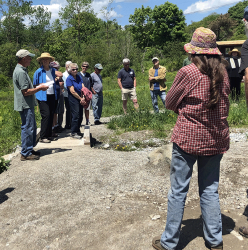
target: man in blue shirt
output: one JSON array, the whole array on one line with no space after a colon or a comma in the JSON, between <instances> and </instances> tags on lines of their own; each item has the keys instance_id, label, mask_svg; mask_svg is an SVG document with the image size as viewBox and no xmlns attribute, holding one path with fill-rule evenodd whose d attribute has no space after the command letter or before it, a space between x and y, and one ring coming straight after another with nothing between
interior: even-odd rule
<instances>
[{"instance_id":1,"label":"man in blue shirt","mask_svg":"<svg viewBox=\"0 0 248 250\"><path fill-rule=\"evenodd\" d=\"M123 64L124 68L121 69L118 74L118 84L122 92L123 108L124 113L126 114L127 108L127 101L129 97L133 102L135 110L136 109L140 108L139 107L137 100L136 89L136 79L135 75L134 70L129 67L130 63L130 61L128 58L124 58L126 59L123 59Z\"/></svg>"}]
</instances>

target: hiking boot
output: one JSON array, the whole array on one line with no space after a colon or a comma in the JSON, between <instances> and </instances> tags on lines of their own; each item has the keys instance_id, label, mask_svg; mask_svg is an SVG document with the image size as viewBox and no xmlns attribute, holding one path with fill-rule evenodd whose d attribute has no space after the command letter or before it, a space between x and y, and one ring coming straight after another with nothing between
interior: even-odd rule
<instances>
[{"instance_id":1,"label":"hiking boot","mask_svg":"<svg viewBox=\"0 0 248 250\"><path fill-rule=\"evenodd\" d=\"M81 139L82 137L80 135L76 134L71 134L71 138L74 139Z\"/></svg>"},{"instance_id":2,"label":"hiking boot","mask_svg":"<svg viewBox=\"0 0 248 250\"><path fill-rule=\"evenodd\" d=\"M24 157L26 156L21 155L21 161L32 160L39 160L40 158L40 156L38 155L31 154L31 155Z\"/></svg>"}]
</instances>

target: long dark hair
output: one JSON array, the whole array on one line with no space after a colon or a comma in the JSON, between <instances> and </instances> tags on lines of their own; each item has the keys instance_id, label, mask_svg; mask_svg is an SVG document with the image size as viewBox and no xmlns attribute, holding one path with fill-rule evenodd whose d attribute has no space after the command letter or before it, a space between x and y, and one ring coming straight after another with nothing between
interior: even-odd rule
<instances>
[{"instance_id":1,"label":"long dark hair","mask_svg":"<svg viewBox=\"0 0 248 250\"><path fill-rule=\"evenodd\" d=\"M197 67L201 73L206 75L210 77L211 82L210 87L210 99L206 107L209 109L214 109L216 106L220 98L220 94L219 85L223 82L224 76L226 70L225 68L227 63L225 59L222 56L218 55L196 54L192 54L191 56L191 60Z\"/></svg>"}]
</instances>

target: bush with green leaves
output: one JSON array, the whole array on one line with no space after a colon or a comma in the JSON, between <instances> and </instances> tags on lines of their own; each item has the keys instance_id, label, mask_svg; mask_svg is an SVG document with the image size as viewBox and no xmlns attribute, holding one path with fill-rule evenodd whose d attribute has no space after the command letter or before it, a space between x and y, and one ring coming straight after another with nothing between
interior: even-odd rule
<instances>
[{"instance_id":1,"label":"bush with green leaves","mask_svg":"<svg viewBox=\"0 0 248 250\"><path fill-rule=\"evenodd\" d=\"M2 157L0 157L0 174L8 169L8 167L10 162L8 159L7 161Z\"/></svg>"}]
</instances>

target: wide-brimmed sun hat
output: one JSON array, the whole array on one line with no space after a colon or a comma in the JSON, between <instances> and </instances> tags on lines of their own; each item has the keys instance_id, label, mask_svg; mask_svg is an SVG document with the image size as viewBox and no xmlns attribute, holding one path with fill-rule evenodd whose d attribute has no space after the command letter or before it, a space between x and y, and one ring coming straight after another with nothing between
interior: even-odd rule
<instances>
[{"instance_id":1,"label":"wide-brimmed sun hat","mask_svg":"<svg viewBox=\"0 0 248 250\"><path fill-rule=\"evenodd\" d=\"M233 50L228 52L228 54L230 57L233 52L237 52L239 57L241 56L241 53L238 49L234 48Z\"/></svg>"},{"instance_id":2,"label":"wide-brimmed sun hat","mask_svg":"<svg viewBox=\"0 0 248 250\"><path fill-rule=\"evenodd\" d=\"M222 55L217 46L215 33L211 30L203 27L198 27L193 34L192 39L190 43L184 45L184 49L187 53L194 54L211 54Z\"/></svg>"},{"instance_id":3,"label":"wide-brimmed sun hat","mask_svg":"<svg viewBox=\"0 0 248 250\"><path fill-rule=\"evenodd\" d=\"M40 57L37 58L37 60L39 63L41 59L45 58L49 58L52 60L50 61L55 61L55 58L50 55L49 53L45 52L43 53L42 53Z\"/></svg>"}]
</instances>

